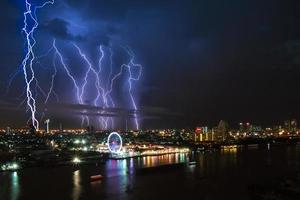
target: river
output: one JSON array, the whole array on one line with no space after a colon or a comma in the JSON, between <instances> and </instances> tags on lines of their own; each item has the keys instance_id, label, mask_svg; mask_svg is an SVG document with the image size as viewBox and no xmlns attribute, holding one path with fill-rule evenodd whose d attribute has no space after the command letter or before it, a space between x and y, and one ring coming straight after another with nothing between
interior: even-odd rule
<instances>
[{"instance_id":1,"label":"river","mask_svg":"<svg viewBox=\"0 0 300 200\"><path fill-rule=\"evenodd\" d=\"M205 200L220 199L249 199L249 195L248 186L252 184L262 184L266 185L285 176L294 176L300 168L300 146L292 147L276 147L268 149L236 149L211 153L175 154L134 158L123 160L108 160L105 164L99 165L85 165L78 167L67 166L52 168L30 168L21 170L17 172L8 172L0 173L0 199L3 200L33 200L37 199L50 200L86 199L90 200L97 199L132 199L136 200L149 199L201 199ZM159 170L141 175L135 174L135 169L143 167L151 167L159 165L185 162L190 159L196 161L196 165L188 165L183 168L166 171ZM102 181L90 183L90 175L102 174L104 178Z\"/></svg>"}]
</instances>

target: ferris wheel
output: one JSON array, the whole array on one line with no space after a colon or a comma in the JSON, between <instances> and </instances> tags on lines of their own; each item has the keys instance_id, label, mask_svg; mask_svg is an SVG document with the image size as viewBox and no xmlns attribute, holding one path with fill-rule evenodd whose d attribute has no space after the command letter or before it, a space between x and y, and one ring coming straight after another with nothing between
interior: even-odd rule
<instances>
[{"instance_id":1,"label":"ferris wheel","mask_svg":"<svg viewBox=\"0 0 300 200\"><path fill-rule=\"evenodd\" d=\"M116 132L111 132L113 133L110 133L107 140L107 144L108 148L111 153L119 153L121 151L122 147L122 139L120 135Z\"/></svg>"}]
</instances>

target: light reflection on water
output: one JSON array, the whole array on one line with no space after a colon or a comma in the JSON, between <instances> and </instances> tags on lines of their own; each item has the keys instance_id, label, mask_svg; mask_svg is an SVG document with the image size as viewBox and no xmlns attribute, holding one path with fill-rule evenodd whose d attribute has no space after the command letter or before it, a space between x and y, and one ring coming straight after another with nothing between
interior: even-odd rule
<instances>
[{"instance_id":1,"label":"light reflection on water","mask_svg":"<svg viewBox=\"0 0 300 200\"><path fill-rule=\"evenodd\" d=\"M62 181L52 180L50 175L48 178L43 179L45 186L48 180L50 185L56 184L60 185L60 182L70 183L70 186L63 185L70 192L68 196L75 200L80 199L86 195L87 191L93 193L97 196L102 196L114 198L115 197L126 199L128 194L134 187L136 178L134 173L136 168L152 167L162 165L175 163L186 162L190 159L190 155L185 153L179 153L175 154L168 154L156 156L151 156L132 158L120 160L109 160L103 165L96 166L94 165L85 165L74 171L68 167L64 167L64 170L60 171L61 168L57 168L58 172L62 175ZM20 199L24 193L21 194L20 188L25 189L25 194L31 188L29 184L27 186L28 180L28 175L26 181L20 181L18 172L10 172L10 184L9 186L10 190L9 195L10 199L15 200ZM203 172L206 167L204 165L205 161L204 156L193 158L197 160L199 170ZM104 176L103 182L101 181L90 183L90 175L96 175L100 174ZM37 173L46 173L45 169L36 168L34 171ZM70 176L64 175L64 171L69 171L71 172ZM26 169L21 171L22 175L26 174ZM47 191L40 188L44 191L36 191L37 194ZM31 178L36 181L40 181L39 179ZM68 194L60 194L63 196ZM54 194L49 194L50 196Z\"/></svg>"},{"instance_id":2,"label":"light reflection on water","mask_svg":"<svg viewBox=\"0 0 300 200\"><path fill-rule=\"evenodd\" d=\"M108 160L104 165L82 165L76 172L71 166L57 167L55 170L46 168L25 169L18 172L9 172L0 174L0 198L16 200L19 199L38 199L37 197L43 195L47 196L47 199L105 199L141 199L148 196L155 198L159 195L169 200L170 195L178 199L180 195L180 190L187 190L186 195L199 195L199 188L204 188L201 193L207 195L208 199L220 199L218 195L222 193L228 198L233 196L233 199L244 199L247 189L247 184L251 182L264 181L265 178L272 177L290 167L299 168L300 148L275 149L271 148L271 150L236 150L224 152L207 153L175 154L169 154L158 156L139 157L121 160ZM188 161L196 161L196 165L189 165L183 170L174 170L169 173L161 172L139 176L134 173L136 168L150 167L179 162L186 162ZM104 177L103 181L90 183L90 175L102 174ZM230 192L232 187L237 187L236 192ZM223 193L219 192L215 192L222 189ZM51 188L47 187L51 184Z\"/></svg>"},{"instance_id":3,"label":"light reflection on water","mask_svg":"<svg viewBox=\"0 0 300 200\"><path fill-rule=\"evenodd\" d=\"M11 175L11 199L13 200L17 200L19 197L20 188L19 183L19 177L17 172L12 172Z\"/></svg>"},{"instance_id":4,"label":"light reflection on water","mask_svg":"<svg viewBox=\"0 0 300 200\"><path fill-rule=\"evenodd\" d=\"M73 200L77 200L80 199L81 188L80 181L80 170L76 170L73 174L73 185L74 183L72 197Z\"/></svg>"},{"instance_id":5,"label":"light reflection on water","mask_svg":"<svg viewBox=\"0 0 300 200\"><path fill-rule=\"evenodd\" d=\"M103 165L83 165L75 170L72 166L57 167L55 170L51 168L34 168L24 169L18 172L9 172L0 174L1 187L0 190L0 197L4 197L4 199L18 200L19 199L32 199L31 195L39 196L40 195L46 195L50 199L70 199L78 200L92 193L91 199L95 199L93 195L97 197L101 196L106 197L127 199L127 195L133 189L135 180L135 169L138 168L151 167L173 163L184 162L188 159L187 154L181 153L175 154L168 154L157 156L151 156L132 158L120 160L109 160ZM90 183L90 176L100 174L104 176L103 181ZM60 192L65 191L67 192L60 194L60 198L55 198L55 192ZM41 186L51 185L52 192L46 187ZM31 176L33 172L35 175ZM37 186L39 189L35 190Z\"/></svg>"},{"instance_id":6,"label":"light reflection on water","mask_svg":"<svg viewBox=\"0 0 300 200\"><path fill-rule=\"evenodd\" d=\"M167 164L183 162L186 162L187 158L187 154L182 153L178 153L176 154L169 154L157 156L149 156L119 160L108 160L105 165L106 172L106 176L109 177L131 174L135 168L150 167Z\"/></svg>"},{"instance_id":7,"label":"light reflection on water","mask_svg":"<svg viewBox=\"0 0 300 200\"><path fill-rule=\"evenodd\" d=\"M137 168L151 167L168 164L181 162L185 162L187 158L187 154L181 153L175 154L168 154L157 156L149 156L133 158L126 159L120 160L108 160L105 165L105 169L104 173L105 179L102 184L105 189L107 196L113 197L115 195L127 199L126 194L132 190L134 183L134 170Z\"/></svg>"}]
</instances>

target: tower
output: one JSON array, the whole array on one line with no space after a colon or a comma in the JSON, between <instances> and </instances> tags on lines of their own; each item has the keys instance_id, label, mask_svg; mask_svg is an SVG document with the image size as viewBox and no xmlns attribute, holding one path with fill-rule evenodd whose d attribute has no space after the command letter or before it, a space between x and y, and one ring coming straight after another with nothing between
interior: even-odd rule
<instances>
[{"instance_id":1,"label":"tower","mask_svg":"<svg viewBox=\"0 0 300 200\"><path fill-rule=\"evenodd\" d=\"M61 122L59 125L59 129L60 133L63 133L63 124Z\"/></svg>"},{"instance_id":2,"label":"tower","mask_svg":"<svg viewBox=\"0 0 300 200\"><path fill-rule=\"evenodd\" d=\"M218 132L218 136L217 136L219 141L224 141L228 139L229 133L228 135L229 125L223 120L222 119L219 123L217 128Z\"/></svg>"},{"instance_id":3,"label":"tower","mask_svg":"<svg viewBox=\"0 0 300 200\"><path fill-rule=\"evenodd\" d=\"M10 127L7 127L6 130L6 134L10 134L11 132L11 131Z\"/></svg>"},{"instance_id":4,"label":"tower","mask_svg":"<svg viewBox=\"0 0 300 200\"><path fill-rule=\"evenodd\" d=\"M44 123L46 124L46 132L48 135L49 131L49 127L50 119L47 119L47 121L46 119Z\"/></svg>"}]
</instances>

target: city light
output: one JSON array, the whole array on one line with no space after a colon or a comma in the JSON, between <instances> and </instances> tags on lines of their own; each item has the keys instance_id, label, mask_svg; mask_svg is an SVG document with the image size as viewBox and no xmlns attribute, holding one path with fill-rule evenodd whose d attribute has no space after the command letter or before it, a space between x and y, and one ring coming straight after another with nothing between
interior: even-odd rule
<instances>
[{"instance_id":1,"label":"city light","mask_svg":"<svg viewBox=\"0 0 300 200\"><path fill-rule=\"evenodd\" d=\"M81 199L97 200L104 199L210 199L262 199L300 199L300 95L298 88L300 81L300 0L243 1L153 0L0 0L1 15L0 92L0 200Z\"/></svg>"},{"instance_id":2,"label":"city light","mask_svg":"<svg viewBox=\"0 0 300 200\"><path fill-rule=\"evenodd\" d=\"M76 157L71 161L76 164L82 163L81 162L81 160L77 157Z\"/></svg>"},{"instance_id":3,"label":"city light","mask_svg":"<svg viewBox=\"0 0 300 200\"><path fill-rule=\"evenodd\" d=\"M18 170L20 167L18 163L14 162L10 163L8 163L1 166L1 170L4 171L11 171Z\"/></svg>"}]
</instances>

